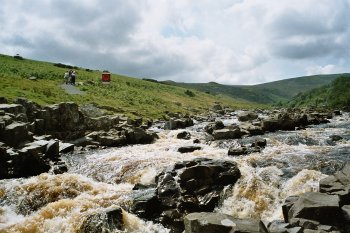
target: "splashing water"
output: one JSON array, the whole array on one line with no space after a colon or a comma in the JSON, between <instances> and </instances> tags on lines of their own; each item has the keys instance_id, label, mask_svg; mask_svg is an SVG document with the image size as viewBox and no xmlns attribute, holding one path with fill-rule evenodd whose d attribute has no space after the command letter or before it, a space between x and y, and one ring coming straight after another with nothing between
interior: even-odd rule
<instances>
[{"instance_id":1,"label":"splashing water","mask_svg":"<svg viewBox=\"0 0 350 233\"><path fill-rule=\"evenodd\" d=\"M120 206L126 209L130 206L133 186L137 183L150 184L154 182L155 177L162 169L179 161L189 160L200 157L237 161L242 176L215 211L232 215L241 218L261 218L267 220L278 219L282 218L281 206L285 198L289 196L309 191L317 191L319 180L339 169L350 157L350 121L348 113L334 119L328 124L312 127L299 131L270 133L260 136L267 139L267 147L260 153L255 153L245 156L232 157L227 155L229 146L237 146L241 144L249 144L255 137L238 140L230 140L205 143L205 135L203 131L204 123L185 129L193 135L191 140L185 140L177 139L176 135L183 130L166 131L158 130L159 139L152 145L138 145L108 149L92 153L69 155L63 157L69 168L67 173L59 175L45 174L29 178L12 179L0 181L0 232L22 232L26 233L39 232L76 232L85 218L89 215L113 206ZM123 218L125 225L125 232L169 232L169 230L158 224L143 221L131 213L123 212ZM179 147L191 145L193 139L200 139L202 143L198 144L202 149L191 153L182 154L177 151ZM330 135L340 135L345 139L335 143L329 141ZM225 120L225 124L238 123L236 116Z\"/></svg>"}]
</instances>

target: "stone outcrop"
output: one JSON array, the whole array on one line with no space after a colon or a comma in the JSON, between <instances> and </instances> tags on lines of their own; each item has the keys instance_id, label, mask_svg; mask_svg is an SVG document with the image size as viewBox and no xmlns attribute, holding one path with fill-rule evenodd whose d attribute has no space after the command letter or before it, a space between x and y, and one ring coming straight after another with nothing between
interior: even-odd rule
<instances>
[{"instance_id":1,"label":"stone outcrop","mask_svg":"<svg viewBox=\"0 0 350 233\"><path fill-rule=\"evenodd\" d=\"M84 115L80 110L78 105L73 102L50 105L42 107L24 98L18 98L14 104L8 104L5 98L0 105L0 151L1 155L0 162L0 179L5 178L9 178L26 177L39 174L43 172L48 172L51 168L58 173L68 170L59 159L60 154L74 151L75 145L80 146L122 146L130 144L139 144L152 143L157 137L156 133L151 133L141 127L142 120L138 119L132 120L118 116L101 116L93 118ZM186 124L190 124L186 120Z\"/></svg>"},{"instance_id":2,"label":"stone outcrop","mask_svg":"<svg viewBox=\"0 0 350 233\"><path fill-rule=\"evenodd\" d=\"M283 226L283 223L277 224L275 221L273 228L274 229L286 230L290 226L302 228L299 232L310 232L314 231L321 232L329 232L333 231L342 232L350 232L350 170L350 164L348 162L342 170L320 181L320 192L311 192L302 194L298 196L292 196L287 198L282 208L286 226ZM277 231L271 231L272 233Z\"/></svg>"},{"instance_id":3,"label":"stone outcrop","mask_svg":"<svg viewBox=\"0 0 350 233\"><path fill-rule=\"evenodd\" d=\"M240 127L229 127L231 128L227 128L215 130L213 131L212 135L214 139L215 140L232 139L236 139L241 138L242 134L239 128Z\"/></svg>"},{"instance_id":4,"label":"stone outcrop","mask_svg":"<svg viewBox=\"0 0 350 233\"><path fill-rule=\"evenodd\" d=\"M183 217L188 213L203 211L208 212L213 211L215 207L218 203L224 187L228 185L234 185L237 180L240 176L240 172L237 167L236 163L228 161L204 159L200 158L195 160L176 163L175 165L166 169L156 176L156 188L152 187L148 189L139 190L134 199L132 211L139 216L148 220L153 220L162 224L172 229L172 232L182 232L184 228L183 221Z\"/></svg>"},{"instance_id":5,"label":"stone outcrop","mask_svg":"<svg viewBox=\"0 0 350 233\"><path fill-rule=\"evenodd\" d=\"M185 233L230 233L234 232L265 233L269 233L262 221L253 219L236 219L229 215L217 213L200 212L198 213L192 213L187 215L184 219L185 229Z\"/></svg>"}]
</instances>

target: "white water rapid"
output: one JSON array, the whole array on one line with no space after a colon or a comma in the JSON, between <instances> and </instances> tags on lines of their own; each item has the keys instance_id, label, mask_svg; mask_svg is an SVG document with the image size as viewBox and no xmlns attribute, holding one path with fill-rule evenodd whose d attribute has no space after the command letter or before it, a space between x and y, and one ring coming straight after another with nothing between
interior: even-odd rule
<instances>
[{"instance_id":1,"label":"white water rapid","mask_svg":"<svg viewBox=\"0 0 350 233\"><path fill-rule=\"evenodd\" d=\"M231 145L250 144L256 137L235 140L217 141L206 143L203 128L206 124L202 123L187 129L191 134L191 140L177 139L176 135L184 130L165 131L154 128L160 137L155 143L147 145L137 145L96 151L83 154L75 154L63 156L69 168L67 173L57 175L45 173L35 177L3 180L0 181L0 232L7 233L19 232L24 233L45 232L54 233L58 232L73 233L80 227L85 216L113 206L129 207L131 200L132 189L135 183L152 184L157 173L165 167L180 161L201 157L232 160L237 162L242 175L226 199L214 211L232 215L239 218L260 218L265 220L282 219L281 205L286 197L308 191L317 191L319 180L340 169L346 161L350 160L350 121L349 114L345 113L332 119L331 123L310 127L304 130L294 131L281 131L258 136L267 140L267 147L260 153L254 153L247 155L234 157L227 155L228 149ZM124 219L126 227L125 232L169 232L169 230L158 224L144 221L132 214L124 212ZM203 149L190 153L181 154L177 150L180 146L193 145L193 139L201 139L199 146ZM333 135L340 135L344 139L333 143L329 137ZM238 121L233 117L221 120L226 124Z\"/></svg>"}]
</instances>

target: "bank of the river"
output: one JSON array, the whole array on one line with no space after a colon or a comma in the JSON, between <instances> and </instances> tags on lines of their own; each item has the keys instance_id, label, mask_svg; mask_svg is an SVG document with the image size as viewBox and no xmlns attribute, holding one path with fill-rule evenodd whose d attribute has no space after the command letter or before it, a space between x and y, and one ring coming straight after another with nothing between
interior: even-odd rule
<instances>
[{"instance_id":1,"label":"bank of the river","mask_svg":"<svg viewBox=\"0 0 350 233\"><path fill-rule=\"evenodd\" d=\"M210 116L196 116L191 124L185 120L175 118L167 123L159 121L146 129L147 135L158 135L152 143L140 144L132 140L122 145L112 144L119 147L101 149L99 144L93 147L95 142L118 141L122 135L117 133L113 135L94 134L93 143L85 143L91 148L99 148L85 151L82 143L68 154L59 153L58 157L65 165L67 170L55 174L53 167L46 172L35 176L4 179L0 181L0 232L88 232L104 220L109 221L108 213L118 213L117 209L121 206L123 225L119 228L126 232L169 232L168 226L159 223L161 218L157 217L153 220L138 217L133 210L133 204L143 189L135 190L134 186L149 188L158 181L164 179L159 176L164 168L176 165L176 169L182 169L182 162L205 158L214 161L227 161L236 165L240 172L240 178L231 185L226 186L213 211L242 219L262 219L267 227L272 220L283 220L282 205L287 197L313 191L318 191L320 180L341 169L350 158L350 119L348 113L337 114L327 123L312 125L314 123L326 122L326 115L307 112L310 125L301 125L303 117L298 117L298 121L292 121L282 112L274 113L278 117L272 118L270 112L260 111L253 113L237 111L223 115L212 112ZM190 171L185 169L179 172L181 181ZM131 132L129 127L119 125L119 131ZM206 167L204 171L214 171L206 161L201 167ZM199 177L186 184L198 185ZM134 132L141 133L136 128L141 129L134 121ZM191 168L198 166L190 162L185 167ZM297 122L300 130L291 130L292 126L296 126ZM181 153L180 147L187 152L193 148L193 152ZM176 129L176 126L189 126L184 129ZM233 180L233 171L228 171ZM123 231L115 227L115 232ZM128 122L118 122L122 124L128 125ZM233 155L241 151L241 155ZM217 192L210 189L209 193ZM93 130L85 128L86 132ZM200 169L195 171L204 172Z\"/></svg>"}]
</instances>

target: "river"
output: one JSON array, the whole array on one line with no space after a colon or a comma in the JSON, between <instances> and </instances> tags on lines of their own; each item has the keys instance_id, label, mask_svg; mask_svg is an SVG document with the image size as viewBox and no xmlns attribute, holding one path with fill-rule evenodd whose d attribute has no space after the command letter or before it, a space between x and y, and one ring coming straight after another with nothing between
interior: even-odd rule
<instances>
[{"instance_id":1,"label":"river","mask_svg":"<svg viewBox=\"0 0 350 233\"><path fill-rule=\"evenodd\" d=\"M192 127L185 129L191 133L191 140L177 139L176 135L184 130L165 131L157 127L150 129L158 133L159 138L155 143L147 145L136 145L68 155L63 157L68 166L68 172L60 175L45 173L35 177L3 180L0 181L0 232L23 232L27 233L42 232L76 232L86 215L114 206L120 206L126 209L130 206L133 186L137 183L151 184L156 176L163 168L176 162L201 157L232 160L237 162L242 175L228 196L214 211L229 214L239 218L260 218L267 221L282 218L281 206L285 198L289 196L309 191L317 191L319 180L340 169L346 161L350 160L350 118L348 112L342 115L332 118L330 123L309 127L304 130L294 131L280 131L259 136L267 140L267 147L260 153L254 153L247 155L234 157L226 155L229 147L250 144L257 137L252 137L235 140L214 141L207 144L203 127L208 123L199 123ZM158 224L144 221L132 214L125 212L123 216L126 228L125 232L169 232L169 230ZM191 153L180 154L177 150L180 146L193 145L193 139L200 139L202 149ZM235 113L232 116L220 119L226 124L237 123ZM329 138L333 135L342 136L342 140L334 142Z\"/></svg>"}]
</instances>

